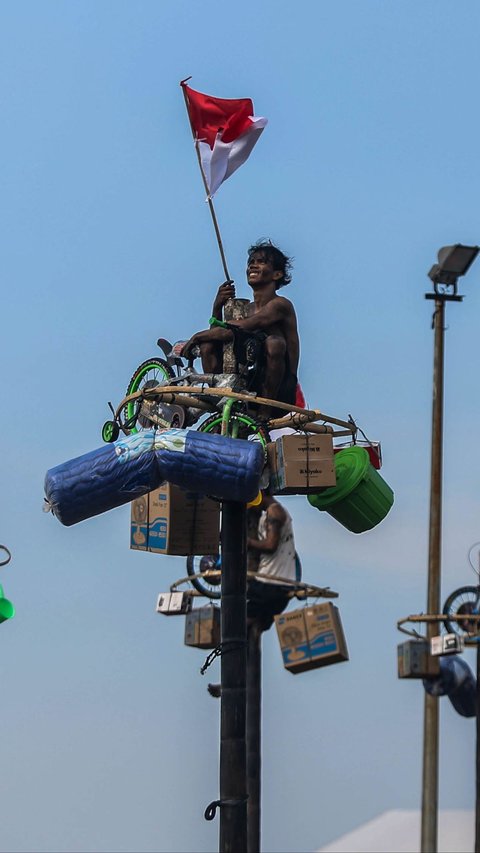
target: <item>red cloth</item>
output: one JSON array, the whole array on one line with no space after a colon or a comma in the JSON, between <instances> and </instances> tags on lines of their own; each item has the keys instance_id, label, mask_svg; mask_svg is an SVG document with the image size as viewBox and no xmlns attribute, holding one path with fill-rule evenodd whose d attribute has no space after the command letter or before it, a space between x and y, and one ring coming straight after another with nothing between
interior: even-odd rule
<instances>
[{"instance_id":1,"label":"red cloth","mask_svg":"<svg viewBox=\"0 0 480 853\"><path fill-rule=\"evenodd\" d=\"M306 408L306 403L302 388L299 382L297 382L296 392L295 405L304 408Z\"/></svg>"},{"instance_id":2,"label":"red cloth","mask_svg":"<svg viewBox=\"0 0 480 853\"><path fill-rule=\"evenodd\" d=\"M267 119L255 116L252 100L248 99L221 99L193 90L183 82L181 84L185 94L189 117L198 153L200 158L203 175L208 189L208 198L211 198L223 182L239 168L247 159L267 123Z\"/></svg>"},{"instance_id":3,"label":"red cloth","mask_svg":"<svg viewBox=\"0 0 480 853\"><path fill-rule=\"evenodd\" d=\"M245 132L252 125L253 105L251 99L221 99L198 92L184 84L184 90L187 95L188 109L191 125L197 139L208 142L209 147L213 150L217 135L219 132L224 143L231 142Z\"/></svg>"}]
</instances>

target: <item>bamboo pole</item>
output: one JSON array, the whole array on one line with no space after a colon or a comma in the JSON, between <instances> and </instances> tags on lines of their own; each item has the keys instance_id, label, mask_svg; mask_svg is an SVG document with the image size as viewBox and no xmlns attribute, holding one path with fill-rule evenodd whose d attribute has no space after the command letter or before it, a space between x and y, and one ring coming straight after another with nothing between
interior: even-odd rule
<instances>
[{"instance_id":1,"label":"bamboo pole","mask_svg":"<svg viewBox=\"0 0 480 853\"><path fill-rule=\"evenodd\" d=\"M116 409L116 418L127 404L143 397L147 399L154 397L162 398L163 402L172 404L177 403L200 408L200 400L194 400L191 395L222 398L227 397L232 397L236 400L258 406L267 405L278 408L289 413L298 413L306 418L302 426L315 421L322 420L345 428L347 434L353 434L356 430L352 423L330 416L316 409L306 409L293 405L245 393L233 391L227 388L213 388L202 386L163 386L159 385L145 390L141 389L124 398ZM295 418L287 418L286 420L282 419L282 426L296 426ZM268 421L272 429L277 427L277 420ZM180 389L188 387L188 396Z\"/></svg>"}]
</instances>

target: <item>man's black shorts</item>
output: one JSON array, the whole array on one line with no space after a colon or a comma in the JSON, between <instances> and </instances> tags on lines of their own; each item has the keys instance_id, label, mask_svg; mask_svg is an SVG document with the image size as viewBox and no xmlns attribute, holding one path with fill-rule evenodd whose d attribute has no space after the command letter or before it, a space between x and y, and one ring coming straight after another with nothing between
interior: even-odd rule
<instances>
[{"instance_id":1,"label":"man's black shorts","mask_svg":"<svg viewBox=\"0 0 480 853\"><path fill-rule=\"evenodd\" d=\"M287 606L290 600L288 588L279 584L268 583L253 579L248 581L247 596L247 617L258 620L261 624L263 630L267 630L273 623L273 617L282 612Z\"/></svg>"}]
</instances>

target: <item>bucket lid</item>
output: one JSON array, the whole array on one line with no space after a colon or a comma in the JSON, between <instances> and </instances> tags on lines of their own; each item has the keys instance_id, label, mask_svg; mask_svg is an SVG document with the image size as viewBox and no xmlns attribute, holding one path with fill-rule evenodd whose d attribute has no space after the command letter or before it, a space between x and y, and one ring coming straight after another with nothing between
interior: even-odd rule
<instances>
[{"instance_id":1,"label":"bucket lid","mask_svg":"<svg viewBox=\"0 0 480 853\"><path fill-rule=\"evenodd\" d=\"M337 452L334 457L336 476L336 485L328 488L321 492L310 496L315 507L319 509L325 509L348 496L356 487L369 471L370 461L368 452L362 447L355 445Z\"/></svg>"}]
</instances>

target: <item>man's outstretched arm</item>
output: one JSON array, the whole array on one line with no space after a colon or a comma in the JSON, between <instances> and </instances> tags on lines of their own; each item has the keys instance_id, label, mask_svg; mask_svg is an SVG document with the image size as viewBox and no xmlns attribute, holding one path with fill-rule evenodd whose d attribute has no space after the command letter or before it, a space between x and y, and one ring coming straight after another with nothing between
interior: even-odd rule
<instances>
[{"instance_id":1,"label":"man's outstretched arm","mask_svg":"<svg viewBox=\"0 0 480 853\"><path fill-rule=\"evenodd\" d=\"M294 315L294 310L291 302L283 297L276 297L256 312L243 319L235 321L229 321L230 325L234 325L246 331L268 331L268 329L282 321L289 316Z\"/></svg>"},{"instance_id":2,"label":"man's outstretched arm","mask_svg":"<svg viewBox=\"0 0 480 853\"><path fill-rule=\"evenodd\" d=\"M181 351L181 355L184 357L188 357L192 348L195 346L199 346L203 343L215 342L220 343L231 341L233 338L233 333L231 330L215 326L196 333L186 342Z\"/></svg>"}]
</instances>

